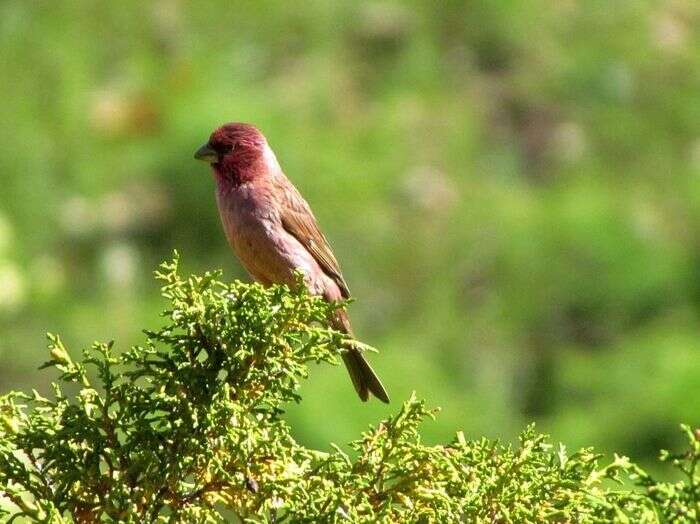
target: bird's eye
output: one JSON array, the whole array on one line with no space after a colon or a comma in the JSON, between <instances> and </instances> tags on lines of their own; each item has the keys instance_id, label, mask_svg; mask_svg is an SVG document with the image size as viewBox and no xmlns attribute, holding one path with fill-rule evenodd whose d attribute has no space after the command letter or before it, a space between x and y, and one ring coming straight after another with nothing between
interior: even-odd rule
<instances>
[{"instance_id":1,"label":"bird's eye","mask_svg":"<svg viewBox=\"0 0 700 524\"><path fill-rule=\"evenodd\" d=\"M229 144L217 143L213 143L209 145L220 155L226 154L233 150L235 145Z\"/></svg>"}]
</instances>

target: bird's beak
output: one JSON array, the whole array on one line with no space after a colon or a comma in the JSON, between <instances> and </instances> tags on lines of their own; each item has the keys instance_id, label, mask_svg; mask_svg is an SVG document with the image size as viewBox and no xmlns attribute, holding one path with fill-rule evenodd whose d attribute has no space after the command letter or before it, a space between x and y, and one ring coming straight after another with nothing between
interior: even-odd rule
<instances>
[{"instance_id":1,"label":"bird's beak","mask_svg":"<svg viewBox=\"0 0 700 524\"><path fill-rule=\"evenodd\" d=\"M204 144L195 152L194 157L195 159L204 161L211 164L218 160L218 154L208 144Z\"/></svg>"}]
</instances>

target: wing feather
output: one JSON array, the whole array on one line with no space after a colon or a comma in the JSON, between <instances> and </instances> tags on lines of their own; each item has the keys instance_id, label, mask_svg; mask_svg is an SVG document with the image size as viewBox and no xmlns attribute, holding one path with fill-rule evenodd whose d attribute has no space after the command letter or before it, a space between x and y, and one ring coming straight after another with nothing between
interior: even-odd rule
<instances>
[{"instance_id":1,"label":"wing feather","mask_svg":"<svg viewBox=\"0 0 700 524\"><path fill-rule=\"evenodd\" d=\"M296 238L311 254L326 274L334 280L340 289L344 298L350 298L350 291L342 275L339 264L330 247L327 240L320 229L310 207L298 191L286 177L279 177L278 181L281 191L275 193L280 196L280 215L284 229Z\"/></svg>"}]
</instances>

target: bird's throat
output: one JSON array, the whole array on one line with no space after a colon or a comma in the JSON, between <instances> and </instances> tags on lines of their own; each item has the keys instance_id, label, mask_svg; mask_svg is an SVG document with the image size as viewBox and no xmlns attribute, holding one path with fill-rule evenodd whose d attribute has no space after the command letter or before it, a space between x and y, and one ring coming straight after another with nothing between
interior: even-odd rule
<instances>
[{"instance_id":1,"label":"bird's throat","mask_svg":"<svg viewBox=\"0 0 700 524\"><path fill-rule=\"evenodd\" d=\"M220 190L225 190L230 189L251 181L261 176L263 174L254 168L258 166L251 166L231 168L226 168L220 165L212 165L217 185Z\"/></svg>"}]
</instances>

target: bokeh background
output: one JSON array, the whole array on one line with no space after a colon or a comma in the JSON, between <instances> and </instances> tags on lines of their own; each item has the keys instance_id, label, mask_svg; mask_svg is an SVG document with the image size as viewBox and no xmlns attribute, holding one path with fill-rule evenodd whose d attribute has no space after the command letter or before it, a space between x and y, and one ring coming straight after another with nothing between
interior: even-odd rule
<instances>
[{"instance_id":1,"label":"bokeh background","mask_svg":"<svg viewBox=\"0 0 700 524\"><path fill-rule=\"evenodd\" d=\"M337 254L356 299L350 312L360 338L382 350L373 360L396 402L391 406L358 403L342 368L317 367L303 389L304 403L289 410L298 438L316 447L345 442L391 411L414 390L444 412L425 428L428 441L448 440L460 428L470 436L512 438L530 421L570 446L591 445L646 461L676 442L677 423L700 424L700 4L695 0L546 1L340 2L31 1L3 0L0 11L0 392L15 388L47 390L50 375L35 368L46 359L43 332L59 332L75 354L94 340L116 339L120 348L141 341L140 328L158 326L161 301L151 271L178 248L188 272L223 267L226 278L247 278L227 247L215 211L212 176L191 156L215 126L227 121L253 121L265 132L286 171L308 199Z\"/></svg>"}]
</instances>

